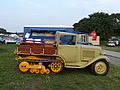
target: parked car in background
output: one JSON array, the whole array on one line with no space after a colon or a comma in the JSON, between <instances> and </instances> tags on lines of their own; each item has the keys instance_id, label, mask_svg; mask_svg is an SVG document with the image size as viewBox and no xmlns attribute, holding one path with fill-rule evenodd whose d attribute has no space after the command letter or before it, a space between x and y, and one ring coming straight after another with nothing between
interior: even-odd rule
<instances>
[{"instance_id":1,"label":"parked car in background","mask_svg":"<svg viewBox=\"0 0 120 90\"><path fill-rule=\"evenodd\" d=\"M116 40L114 41L116 46L118 46L120 44L118 40Z\"/></svg>"},{"instance_id":2,"label":"parked car in background","mask_svg":"<svg viewBox=\"0 0 120 90\"><path fill-rule=\"evenodd\" d=\"M114 47L116 46L114 41L108 41L107 46Z\"/></svg>"},{"instance_id":3,"label":"parked car in background","mask_svg":"<svg viewBox=\"0 0 120 90\"><path fill-rule=\"evenodd\" d=\"M4 38L2 37L0 37L0 43L4 44L5 42Z\"/></svg>"},{"instance_id":4,"label":"parked car in background","mask_svg":"<svg viewBox=\"0 0 120 90\"><path fill-rule=\"evenodd\" d=\"M9 37L5 37L5 44L12 43L16 43L16 42L15 38Z\"/></svg>"},{"instance_id":5,"label":"parked car in background","mask_svg":"<svg viewBox=\"0 0 120 90\"><path fill-rule=\"evenodd\" d=\"M5 40L4 39L4 34L0 34L0 43L4 44Z\"/></svg>"}]
</instances>

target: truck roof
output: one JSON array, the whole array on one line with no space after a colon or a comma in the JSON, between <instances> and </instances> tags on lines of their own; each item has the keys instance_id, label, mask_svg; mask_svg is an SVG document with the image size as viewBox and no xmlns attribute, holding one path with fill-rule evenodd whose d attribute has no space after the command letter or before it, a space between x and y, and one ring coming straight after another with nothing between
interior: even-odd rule
<instances>
[{"instance_id":1,"label":"truck roof","mask_svg":"<svg viewBox=\"0 0 120 90\"><path fill-rule=\"evenodd\" d=\"M24 27L42 27L55 28L75 28L73 26L69 26L61 25L24 25Z\"/></svg>"}]
</instances>

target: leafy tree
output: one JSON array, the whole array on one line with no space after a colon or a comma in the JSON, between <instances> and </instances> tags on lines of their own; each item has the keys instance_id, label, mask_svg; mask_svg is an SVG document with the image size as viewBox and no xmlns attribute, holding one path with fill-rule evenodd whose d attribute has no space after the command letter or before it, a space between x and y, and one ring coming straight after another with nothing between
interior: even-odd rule
<instances>
[{"instance_id":1,"label":"leafy tree","mask_svg":"<svg viewBox=\"0 0 120 90\"><path fill-rule=\"evenodd\" d=\"M97 35L100 35L102 41L103 40L108 40L113 34L113 19L108 13L98 12L96 13L94 13L90 15L89 16L88 18L84 18L79 21L79 22L74 24L75 30L78 31L83 32L90 33L94 30L98 31L97 32Z\"/></svg>"},{"instance_id":2,"label":"leafy tree","mask_svg":"<svg viewBox=\"0 0 120 90\"><path fill-rule=\"evenodd\" d=\"M113 20L113 28L114 36L120 36L120 13L114 14L114 13L110 15Z\"/></svg>"},{"instance_id":3,"label":"leafy tree","mask_svg":"<svg viewBox=\"0 0 120 90\"><path fill-rule=\"evenodd\" d=\"M6 34L4 33L6 33L6 29L2 28L0 28L0 33Z\"/></svg>"}]
</instances>

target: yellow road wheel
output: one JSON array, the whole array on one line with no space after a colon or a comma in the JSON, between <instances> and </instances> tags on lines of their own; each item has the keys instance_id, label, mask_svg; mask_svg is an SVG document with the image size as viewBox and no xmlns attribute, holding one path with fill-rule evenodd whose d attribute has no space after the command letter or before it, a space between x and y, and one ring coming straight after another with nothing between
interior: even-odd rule
<instances>
[{"instance_id":1,"label":"yellow road wheel","mask_svg":"<svg viewBox=\"0 0 120 90\"><path fill-rule=\"evenodd\" d=\"M50 72L50 70L48 68L46 71L46 74L49 74Z\"/></svg>"},{"instance_id":2,"label":"yellow road wheel","mask_svg":"<svg viewBox=\"0 0 120 90\"><path fill-rule=\"evenodd\" d=\"M101 75L102 76L107 74L109 70L109 65L107 61L103 60L101 60L94 62L91 66L91 72L92 72L96 75Z\"/></svg>"},{"instance_id":3,"label":"yellow road wheel","mask_svg":"<svg viewBox=\"0 0 120 90\"><path fill-rule=\"evenodd\" d=\"M30 69L30 73L34 73L36 71L34 69Z\"/></svg>"},{"instance_id":4,"label":"yellow road wheel","mask_svg":"<svg viewBox=\"0 0 120 90\"><path fill-rule=\"evenodd\" d=\"M28 66L29 68L29 63L25 61L21 62L20 63L18 66L19 70L23 72L25 72L29 70Z\"/></svg>"},{"instance_id":5,"label":"yellow road wheel","mask_svg":"<svg viewBox=\"0 0 120 90\"><path fill-rule=\"evenodd\" d=\"M37 69L36 68L35 73L39 74L37 73L40 73L40 71L41 70Z\"/></svg>"},{"instance_id":6,"label":"yellow road wheel","mask_svg":"<svg viewBox=\"0 0 120 90\"><path fill-rule=\"evenodd\" d=\"M100 61L101 62L96 63L95 67L95 71L100 74L104 73L105 72L107 67L105 63Z\"/></svg>"},{"instance_id":7,"label":"yellow road wheel","mask_svg":"<svg viewBox=\"0 0 120 90\"><path fill-rule=\"evenodd\" d=\"M51 70L56 73L56 72L60 72L61 71L63 66L61 62L57 61L55 61L51 63L50 66Z\"/></svg>"},{"instance_id":8,"label":"yellow road wheel","mask_svg":"<svg viewBox=\"0 0 120 90\"><path fill-rule=\"evenodd\" d=\"M44 74L44 71L42 70L39 72L42 74Z\"/></svg>"}]
</instances>

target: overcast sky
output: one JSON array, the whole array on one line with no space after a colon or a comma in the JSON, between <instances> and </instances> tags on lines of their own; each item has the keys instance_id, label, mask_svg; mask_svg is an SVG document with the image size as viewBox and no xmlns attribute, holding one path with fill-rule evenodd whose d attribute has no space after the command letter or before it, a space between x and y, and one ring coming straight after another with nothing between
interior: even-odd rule
<instances>
[{"instance_id":1,"label":"overcast sky","mask_svg":"<svg viewBox=\"0 0 120 90\"><path fill-rule=\"evenodd\" d=\"M22 32L23 30L23 26L26 25L72 25L77 22L81 19L88 16L88 15L93 13L96 12L103 12L111 14L112 13L120 13L120 0L0 0L0 28L4 28L8 31L13 32Z\"/></svg>"}]
</instances>

